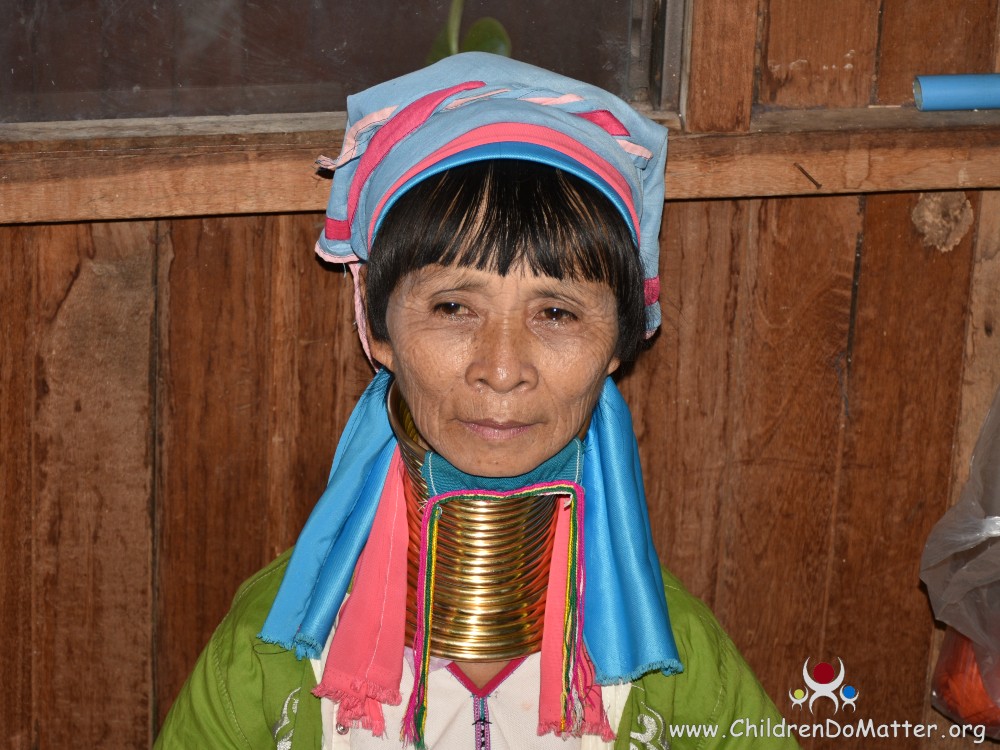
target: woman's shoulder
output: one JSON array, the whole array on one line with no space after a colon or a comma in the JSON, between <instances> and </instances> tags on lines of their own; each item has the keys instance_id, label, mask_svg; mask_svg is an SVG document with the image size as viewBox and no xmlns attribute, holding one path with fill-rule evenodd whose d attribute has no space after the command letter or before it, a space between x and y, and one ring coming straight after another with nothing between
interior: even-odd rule
<instances>
[{"instance_id":1,"label":"woman's shoulder","mask_svg":"<svg viewBox=\"0 0 1000 750\"><path fill-rule=\"evenodd\" d=\"M629 739L631 747L712 748L739 747L796 748L796 741L773 735L753 738L748 733L760 733L762 726L776 726L782 722L782 717L757 680L753 672L711 611L702 601L689 592L677 578L666 569L662 569L664 586L673 633L684 671L674 675L651 673L634 682L620 728L629 727Z\"/></svg>"}]
</instances>

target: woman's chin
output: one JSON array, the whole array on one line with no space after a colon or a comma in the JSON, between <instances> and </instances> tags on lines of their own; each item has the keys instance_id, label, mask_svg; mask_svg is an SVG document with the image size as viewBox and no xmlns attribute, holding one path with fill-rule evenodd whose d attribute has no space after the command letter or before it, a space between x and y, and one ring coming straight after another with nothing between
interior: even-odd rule
<instances>
[{"instance_id":1,"label":"woman's chin","mask_svg":"<svg viewBox=\"0 0 1000 750\"><path fill-rule=\"evenodd\" d=\"M515 435L509 434L500 439L490 434L482 438L475 432L471 432L465 439L452 446L436 451L456 468L463 472L476 476L491 477L512 477L527 473L533 470L557 453L562 446L551 446L538 443L533 429L526 429Z\"/></svg>"}]
</instances>

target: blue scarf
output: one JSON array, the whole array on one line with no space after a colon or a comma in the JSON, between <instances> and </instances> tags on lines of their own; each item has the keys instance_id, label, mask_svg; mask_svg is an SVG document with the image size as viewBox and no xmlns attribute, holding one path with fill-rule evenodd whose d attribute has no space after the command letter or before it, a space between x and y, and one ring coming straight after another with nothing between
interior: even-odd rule
<instances>
[{"instance_id":1,"label":"blue scarf","mask_svg":"<svg viewBox=\"0 0 1000 750\"><path fill-rule=\"evenodd\" d=\"M584 526L586 579L584 640L595 669L596 682L604 685L628 682L654 670L669 674L682 671L670 625L659 564L652 541L638 452L630 412L611 378L606 380L583 445ZM358 558L367 540L396 442L386 413L386 393L392 377L384 368L377 374L358 402L337 448L327 488L318 501L297 542L283 580L259 638L295 651L298 657L319 658L348 589ZM447 485L471 480L438 456L434 458L435 478L447 475ZM527 476L531 485L531 476L556 461L560 475L578 452L575 442Z\"/></svg>"}]
</instances>

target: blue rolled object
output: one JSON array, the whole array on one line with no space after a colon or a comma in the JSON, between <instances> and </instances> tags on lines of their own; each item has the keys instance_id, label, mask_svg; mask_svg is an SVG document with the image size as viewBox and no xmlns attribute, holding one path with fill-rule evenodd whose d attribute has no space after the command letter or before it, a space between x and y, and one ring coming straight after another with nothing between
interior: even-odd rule
<instances>
[{"instance_id":1,"label":"blue rolled object","mask_svg":"<svg viewBox=\"0 0 1000 750\"><path fill-rule=\"evenodd\" d=\"M913 85L914 97L917 108L922 111L1000 109L1000 73L985 74L939 75L915 77Z\"/></svg>"}]
</instances>

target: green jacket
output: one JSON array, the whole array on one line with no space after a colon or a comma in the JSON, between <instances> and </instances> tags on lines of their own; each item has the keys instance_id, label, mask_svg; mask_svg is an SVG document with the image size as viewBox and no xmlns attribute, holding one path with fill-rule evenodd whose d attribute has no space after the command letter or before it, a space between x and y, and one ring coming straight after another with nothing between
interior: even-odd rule
<instances>
[{"instance_id":1,"label":"green jacket","mask_svg":"<svg viewBox=\"0 0 1000 750\"><path fill-rule=\"evenodd\" d=\"M170 711L154 747L166 750L178 748L315 750L321 747L322 731L319 700L310 693L317 683L309 660L297 660L293 653L256 637L271 606L291 555L289 550L241 586L227 615L218 627ZM667 677L655 672L634 682L628 693L617 734L615 750L670 748L674 750L721 748L765 748L775 750L799 747L794 739L761 735L760 726L781 724L780 715L708 608L685 590L675 578L664 569L665 592L678 651L685 668L684 673ZM705 736L705 729L717 731L715 736ZM746 729L746 722L758 729Z\"/></svg>"}]
</instances>

